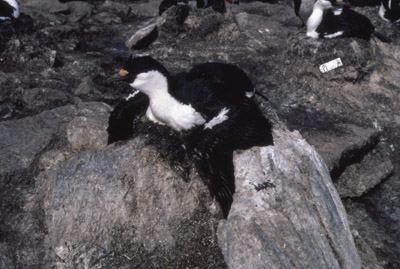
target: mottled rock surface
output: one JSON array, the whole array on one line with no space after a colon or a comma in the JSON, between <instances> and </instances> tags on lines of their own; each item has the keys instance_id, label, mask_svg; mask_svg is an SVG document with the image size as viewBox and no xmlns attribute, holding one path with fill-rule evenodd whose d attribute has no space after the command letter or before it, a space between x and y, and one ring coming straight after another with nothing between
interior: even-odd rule
<instances>
[{"instance_id":1,"label":"mottled rock surface","mask_svg":"<svg viewBox=\"0 0 400 269\"><path fill-rule=\"evenodd\" d=\"M46 257L50 266L112 268L120 266L135 267L139 265L144 268L157 267L179 268L208 262L215 266L211 261L217 257L219 251L213 236L216 224L214 219L209 215L210 199L205 199L208 195L208 191L197 176L193 175L190 182L184 182L179 175L173 172L168 163L162 160L154 147L146 146L143 138L136 138L128 143L117 146L111 146L95 151L87 151L55 165L45 172L38 175L35 186L39 191L44 210L47 233L45 237Z\"/></svg>"},{"instance_id":2,"label":"mottled rock surface","mask_svg":"<svg viewBox=\"0 0 400 269\"><path fill-rule=\"evenodd\" d=\"M351 234L346 214L338 194L331 181L328 169L320 155L301 137L297 131L291 133L280 130L275 132L274 139L274 146L253 149L236 154L234 158L236 182L236 191L230 214L227 220L221 221L218 228L218 240L229 268L361 268L361 262Z\"/></svg>"}]
</instances>

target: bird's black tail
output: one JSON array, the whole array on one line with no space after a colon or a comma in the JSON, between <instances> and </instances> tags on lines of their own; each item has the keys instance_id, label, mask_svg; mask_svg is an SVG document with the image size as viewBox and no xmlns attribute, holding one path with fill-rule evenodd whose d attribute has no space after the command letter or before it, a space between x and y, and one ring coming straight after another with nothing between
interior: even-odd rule
<instances>
[{"instance_id":1,"label":"bird's black tail","mask_svg":"<svg viewBox=\"0 0 400 269\"><path fill-rule=\"evenodd\" d=\"M207 157L208 153L204 152L195 161L196 166L200 176L208 187L212 196L215 196L222 209L223 217L227 219L233 200L233 195L235 192L235 180L234 175L233 152L231 149L226 151L218 151L210 152L211 156Z\"/></svg>"},{"instance_id":2,"label":"bird's black tail","mask_svg":"<svg viewBox=\"0 0 400 269\"><path fill-rule=\"evenodd\" d=\"M392 40L383 34L377 31L374 31L372 34L376 37L383 42L388 43L392 42Z\"/></svg>"}]
</instances>

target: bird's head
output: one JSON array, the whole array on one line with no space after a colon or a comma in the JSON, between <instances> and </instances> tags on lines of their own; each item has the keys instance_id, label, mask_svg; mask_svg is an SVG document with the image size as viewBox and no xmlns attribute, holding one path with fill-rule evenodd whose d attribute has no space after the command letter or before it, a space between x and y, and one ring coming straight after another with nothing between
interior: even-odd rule
<instances>
[{"instance_id":1,"label":"bird's head","mask_svg":"<svg viewBox=\"0 0 400 269\"><path fill-rule=\"evenodd\" d=\"M156 60L149 56L143 56L134 58L131 56L125 63L123 67L118 74L110 78L107 82L116 81L123 81L128 83L132 87L140 91L141 91L147 95L151 95L155 91L157 91L164 87L168 87L168 82L170 75L166 68L162 64Z\"/></svg>"}]
</instances>

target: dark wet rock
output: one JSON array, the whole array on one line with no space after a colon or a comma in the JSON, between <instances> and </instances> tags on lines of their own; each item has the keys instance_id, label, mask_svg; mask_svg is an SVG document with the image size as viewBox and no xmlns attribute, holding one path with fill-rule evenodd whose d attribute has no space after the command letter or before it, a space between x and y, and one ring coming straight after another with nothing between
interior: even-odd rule
<instances>
[{"instance_id":1,"label":"dark wet rock","mask_svg":"<svg viewBox=\"0 0 400 269\"><path fill-rule=\"evenodd\" d=\"M296 132L291 133L281 130L275 131L273 147L256 148L236 154L234 158L236 182L236 191L230 214L226 221L221 221L218 228L218 240L229 268L361 268L361 262L351 234L345 210L330 178L329 172L321 156Z\"/></svg>"},{"instance_id":2,"label":"dark wet rock","mask_svg":"<svg viewBox=\"0 0 400 269\"><path fill-rule=\"evenodd\" d=\"M114 1L106 0L101 4L101 8L106 10L115 12L123 14L126 16L127 15L131 12L132 9L128 6L128 3L121 3Z\"/></svg>"},{"instance_id":3,"label":"dark wet rock","mask_svg":"<svg viewBox=\"0 0 400 269\"><path fill-rule=\"evenodd\" d=\"M94 8L93 5L82 1L73 1L73 2L66 3L71 14L68 14L68 20L71 22L77 22L82 19L89 16L93 11Z\"/></svg>"},{"instance_id":4,"label":"dark wet rock","mask_svg":"<svg viewBox=\"0 0 400 269\"><path fill-rule=\"evenodd\" d=\"M100 22L106 24L110 24L121 23L121 18L117 16L116 17L113 13L105 12L101 12L96 14L91 18L96 22Z\"/></svg>"},{"instance_id":5,"label":"dark wet rock","mask_svg":"<svg viewBox=\"0 0 400 269\"><path fill-rule=\"evenodd\" d=\"M34 108L44 107L48 107L52 105L57 104L58 106L67 104L69 97L62 91L54 89L40 88L32 88L34 89L29 89L24 92L22 97L22 101L23 101L25 106Z\"/></svg>"},{"instance_id":6,"label":"dark wet rock","mask_svg":"<svg viewBox=\"0 0 400 269\"><path fill-rule=\"evenodd\" d=\"M358 200L347 200L345 203L347 212L352 212L349 215L349 221L352 228L352 231L355 242L359 250L360 255L363 261L363 268L396 268L395 262L389 260L389 262L384 260L379 262L379 258L382 254L382 252L386 252L386 255L396 255L399 244L394 235L395 235L396 231L391 231L388 233L385 226L373 220L372 216L377 213L373 211L375 206L365 207L366 201L362 199ZM391 248L384 250L385 246L389 245ZM380 221L387 221L383 219Z\"/></svg>"},{"instance_id":7,"label":"dark wet rock","mask_svg":"<svg viewBox=\"0 0 400 269\"><path fill-rule=\"evenodd\" d=\"M132 15L136 16L145 17L154 17L158 16L158 8L161 1L139 1L135 3L130 3L129 7L130 5Z\"/></svg>"},{"instance_id":8,"label":"dark wet rock","mask_svg":"<svg viewBox=\"0 0 400 269\"><path fill-rule=\"evenodd\" d=\"M337 179L344 170L344 163L357 162L360 157L374 148L379 141L379 131L372 128L363 128L359 126L350 124L333 124L330 126L320 126L321 128L317 131L306 131L308 142L314 145L318 151L323 157L328 167L334 174L334 178ZM323 136L321 136L321 132L323 132L322 128L325 128L325 132Z\"/></svg>"},{"instance_id":9,"label":"dark wet rock","mask_svg":"<svg viewBox=\"0 0 400 269\"><path fill-rule=\"evenodd\" d=\"M57 0L20 0L20 5L24 6L38 9L43 10L47 12L54 13L61 13L66 12L68 11L68 7L67 5L62 3Z\"/></svg>"},{"instance_id":10,"label":"dark wet rock","mask_svg":"<svg viewBox=\"0 0 400 269\"><path fill-rule=\"evenodd\" d=\"M318 152L322 155L328 166L331 172L331 176L338 190L341 197L358 197L365 193L376 185L389 177L392 173L394 168L389 156L388 145L384 141L380 141L381 131L371 128L364 128L350 124L335 124L328 129L316 131L311 130L304 132L308 141L315 146Z\"/></svg>"},{"instance_id":11,"label":"dark wet rock","mask_svg":"<svg viewBox=\"0 0 400 269\"><path fill-rule=\"evenodd\" d=\"M346 170L339 176L335 185L341 197L359 197L373 188L378 184L389 177L393 173L394 167L390 159L389 154L382 145L379 145L365 155L363 159L347 166Z\"/></svg>"}]
</instances>

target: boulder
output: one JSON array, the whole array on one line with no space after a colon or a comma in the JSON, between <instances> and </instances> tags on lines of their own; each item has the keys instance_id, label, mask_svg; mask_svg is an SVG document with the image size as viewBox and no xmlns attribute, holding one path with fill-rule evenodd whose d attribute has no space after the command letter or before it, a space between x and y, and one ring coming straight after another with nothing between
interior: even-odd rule
<instances>
[{"instance_id":1,"label":"boulder","mask_svg":"<svg viewBox=\"0 0 400 269\"><path fill-rule=\"evenodd\" d=\"M228 219L220 222L218 229L218 240L229 268L361 268L361 262L353 240L345 210L330 178L329 172L322 158L301 136L298 132L274 131L274 146L260 148L256 148L235 154L234 161L235 167L236 189L232 206Z\"/></svg>"},{"instance_id":2,"label":"boulder","mask_svg":"<svg viewBox=\"0 0 400 269\"><path fill-rule=\"evenodd\" d=\"M37 156L41 154L45 148L49 146L53 138L60 130L60 128L65 128L66 124L73 119L75 112L74 106L66 106L43 112L35 116L27 117L17 121L6 121L0 123L0 137L2 152L2 157L0 161L0 174L12 173L21 170L26 169L32 165Z\"/></svg>"},{"instance_id":3,"label":"boulder","mask_svg":"<svg viewBox=\"0 0 400 269\"><path fill-rule=\"evenodd\" d=\"M92 103L81 103L77 105L77 110L76 115L69 123L67 127L67 138L69 143L74 150L80 151L105 147L107 144L108 137L107 128L109 113L111 109L108 105L101 103L99 104L94 102Z\"/></svg>"},{"instance_id":4,"label":"boulder","mask_svg":"<svg viewBox=\"0 0 400 269\"><path fill-rule=\"evenodd\" d=\"M20 4L24 6L34 8L45 11L51 13L59 13L66 12L68 11L68 7L67 5L62 3L57 0L51 1L53 0L19 0Z\"/></svg>"},{"instance_id":5,"label":"boulder","mask_svg":"<svg viewBox=\"0 0 400 269\"><path fill-rule=\"evenodd\" d=\"M47 231L45 241L46 256L51 266L104 268L124 265L128 267L146 267L179 268L205 263L223 266L217 244L213 234L217 222L210 212L215 206L209 196L208 191L196 174L192 174L190 182L186 182L172 170L168 163L162 159L154 147L145 145L145 139L139 137L117 147L113 145L99 150L90 150L56 163L36 178L36 186L40 191L41 202L45 215L45 224Z\"/></svg>"}]
</instances>

